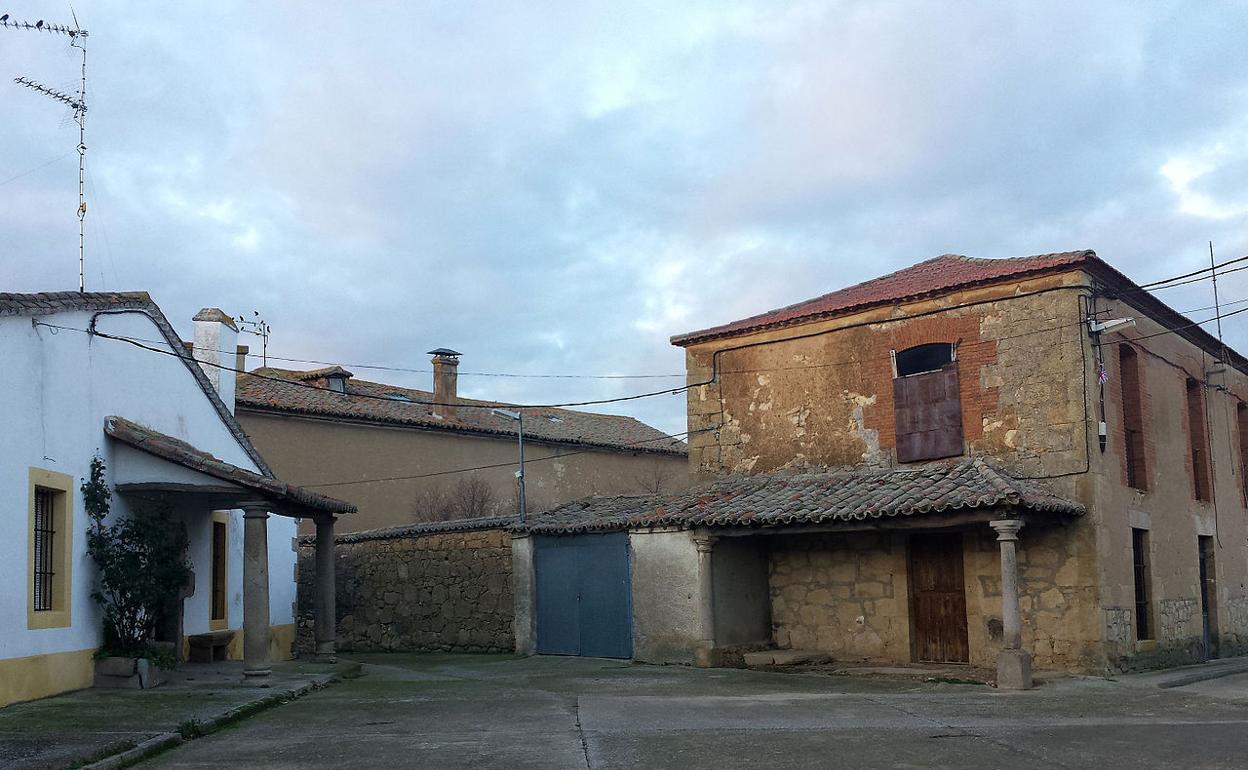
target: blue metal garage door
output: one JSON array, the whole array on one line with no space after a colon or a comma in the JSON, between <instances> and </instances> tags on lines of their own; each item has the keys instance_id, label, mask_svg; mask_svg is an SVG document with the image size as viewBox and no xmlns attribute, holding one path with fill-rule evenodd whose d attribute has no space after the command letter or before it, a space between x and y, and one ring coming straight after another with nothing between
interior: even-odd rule
<instances>
[{"instance_id":1,"label":"blue metal garage door","mask_svg":"<svg viewBox=\"0 0 1248 770\"><path fill-rule=\"evenodd\" d=\"M632 656L631 587L627 532L561 537L536 537L534 545L534 567L536 582L537 653L595 657L628 658Z\"/></svg>"}]
</instances>

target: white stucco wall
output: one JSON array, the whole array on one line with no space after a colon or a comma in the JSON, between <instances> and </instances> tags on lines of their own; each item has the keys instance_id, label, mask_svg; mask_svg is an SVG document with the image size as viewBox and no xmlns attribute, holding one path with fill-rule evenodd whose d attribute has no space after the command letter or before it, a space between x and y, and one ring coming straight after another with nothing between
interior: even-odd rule
<instances>
[{"instance_id":1,"label":"white stucco wall","mask_svg":"<svg viewBox=\"0 0 1248 770\"><path fill-rule=\"evenodd\" d=\"M691 664L700 638L698 556L690 531L631 531L630 540L632 584L634 659L642 662Z\"/></svg>"},{"instance_id":2,"label":"white stucco wall","mask_svg":"<svg viewBox=\"0 0 1248 770\"><path fill-rule=\"evenodd\" d=\"M77 486L87 474L92 456L99 452L112 472L116 447L103 433L104 417L118 415L187 442L241 468L258 470L224 423L182 360L80 332L33 327L29 316L0 317L0 422L5 440L0 449L0 589L0 659L96 648L100 635L99 612L90 597L94 569L85 554L86 518ZM71 622L70 627L28 631L28 469L39 468L70 475L75 479L73 507ZM276 625L293 623L295 553L290 546L297 529L295 520L276 516L269 518L271 622ZM186 634L208 630L210 510L185 510L177 512L187 522L196 577L195 593L184 605ZM229 534L229 627L242 628L242 539L241 512L231 514ZM96 325L102 332L160 341L160 331L145 314L101 315ZM62 326L87 329L92 312L62 312L41 319ZM127 513L126 499L114 494L113 515Z\"/></svg>"}]
</instances>

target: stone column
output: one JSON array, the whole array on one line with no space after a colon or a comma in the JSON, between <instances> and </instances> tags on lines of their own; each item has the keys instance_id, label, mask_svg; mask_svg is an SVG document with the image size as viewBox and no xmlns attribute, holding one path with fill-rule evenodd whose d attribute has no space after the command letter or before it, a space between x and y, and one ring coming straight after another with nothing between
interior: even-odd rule
<instances>
[{"instance_id":1,"label":"stone column","mask_svg":"<svg viewBox=\"0 0 1248 770\"><path fill-rule=\"evenodd\" d=\"M1032 686L1031 655L1021 647L1021 616L1018 585L1016 544L1018 540L1018 533L1025 523L1019 519L1002 519L989 522L991 527L997 532L1000 546L1003 637L1004 648L999 655L997 669L997 684L999 689L1028 689Z\"/></svg>"},{"instance_id":2,"label":"stone column","mask_svg":"<svg viewBox=\"0 0 1248 770\"><path fill-rule=\"evenodd\" d=\"M318 662L332 663L336 661L336 621L334 517L329 515L315 517L316 534L315 545L315 614L314 621L315 655Z\"/></svg>"},{"instance_id":3,"label":"stone column","mask_svg":"<svg viewBox=\"0 0 1248 770\"><path fill-rule=\"evenodd\" d=\"M266 503L243 504L244 516L244 667L243 672L246 677L265 677L271 673L269 658L270 628L267 532L268 509Z\"/></svg>"},{"instance_id":4,"label":"stone column","mask_svg":"<svg viewBox=\"0 0 1248 770\"><path fill-rule=\"evenodd\" d=\"M698 563L699 612L700 639L695 650L695 666L704 668L713 666L715 641L714 634L714 609L712 559L713 536L703 533L694 534L693 541L697 549Z\"/></svg>"}]
</instances>

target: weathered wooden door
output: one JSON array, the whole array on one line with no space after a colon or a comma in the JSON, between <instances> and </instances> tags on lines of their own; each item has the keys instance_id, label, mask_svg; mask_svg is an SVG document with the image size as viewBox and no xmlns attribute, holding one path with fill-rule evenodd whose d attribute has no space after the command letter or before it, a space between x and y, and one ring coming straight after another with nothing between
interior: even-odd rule
<instances>
[{"instance_id":1,"label":"weathered wooden door","mask_svg":"<svg viewBox=\"0 0 1248 770\"><path fill-rule=\"evenodd\" d=\"M943 534L917 535L911 538L909 568L910 579L913 652L916 661L931 662L969 662L969 656L965 588L963 580L963 555L961 534Z\"/></svg>"},{"instance_id":2,"label":"weathered wooden door","mask_svg":"<svg viewBox=\"0 0 1248 770\"><path fill-rule=\"evenodd\" d=\"M1214 538L1209 536L1198 536L1199 552L1199 572L1202 621L1203 653L1206 661L1218 657L1218 633L1216 567L1214 548Z\"/></svg>"}]
</instances>

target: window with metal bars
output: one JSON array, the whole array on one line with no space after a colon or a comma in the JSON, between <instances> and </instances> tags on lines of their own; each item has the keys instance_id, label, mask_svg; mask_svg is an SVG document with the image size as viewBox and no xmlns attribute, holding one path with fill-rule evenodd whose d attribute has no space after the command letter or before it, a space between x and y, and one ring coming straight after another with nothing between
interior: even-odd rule
<instances>
[{"instance_id":1,"label":"window with metal bars","mask_svg":"<svg viewBox=\"0 0 1248 770\"><path fill-rule=\"evenodd\" d=\"M1132 541L1135 605L1135 623L1137 640L1151 639L1151 608L1149 594L1149 575L1148 530L1132 528Z\"/></svg>"},{"instance_id":2,"label":"window with metal bars","mask_svg":"<svg viewBox=\"0 0 1248 770\"><path fill-rule=\"evenodd\" d=\"M53 611L53 590L55 577L53 557L56 537L54 512L56 491L36 486L34 498L34 527L33 602L35 611Z\"/></svg>"}]
</instances>

